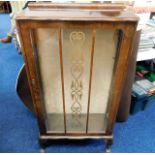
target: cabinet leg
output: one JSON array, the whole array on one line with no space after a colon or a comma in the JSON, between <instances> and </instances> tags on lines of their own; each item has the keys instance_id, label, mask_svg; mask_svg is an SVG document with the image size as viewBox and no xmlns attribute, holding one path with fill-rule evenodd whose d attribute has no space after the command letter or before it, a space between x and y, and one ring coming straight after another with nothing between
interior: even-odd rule
<instances>
[{"instance_id":1,"label":"cabinet leg","mask_svg":"<svg viewBox=\"0 0 155 155\"><path fill-rule=\"evenodd\" d=\"M39 150L40 153L45 153L45 148L40 148L40 152Z\"/></svg>"},{"instance_id":2,"label":"cabinet leg","mask_svg":"<svg viewBox=\"0 0 155 155\"><path fill-rule=\"evenodd\" d=\"M113 139L108 139L104 142L106 142L105 148L105 152L108 153L112 152L111 151L111 146L113 143Z\"/></svg>"},{"instance_id":3,"label":"cabinet leg","mask_svg":"<svg viewBox=\"0 0 155 155\"><path fill-rule=\"evenodd\" d=\"M39 153L40 152L41 153L45 153L46 143L47 145L47 140L41 139L39 139L40 149Z\"/></svg>"}]
</instances>

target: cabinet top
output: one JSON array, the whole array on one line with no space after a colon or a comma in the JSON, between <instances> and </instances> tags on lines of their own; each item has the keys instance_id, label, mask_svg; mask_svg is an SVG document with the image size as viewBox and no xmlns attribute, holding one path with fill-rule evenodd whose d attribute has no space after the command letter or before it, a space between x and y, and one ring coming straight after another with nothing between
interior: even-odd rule
<instances>
[{"instance_id":1,"label":"cabinet top","mask_svg":"<svg viewBox=\"0 0 155 155\"><path fill-rule=\"evenodd\" d=\"M134 21L138 21L139 18L132 12L127 10L124 5L120 4L106 3L61 3L43 2L39 2L35 3L29 3L28 8L21 12L16 18L18 20L42 20L61 21Z\"/></svg>"}]
</instances>

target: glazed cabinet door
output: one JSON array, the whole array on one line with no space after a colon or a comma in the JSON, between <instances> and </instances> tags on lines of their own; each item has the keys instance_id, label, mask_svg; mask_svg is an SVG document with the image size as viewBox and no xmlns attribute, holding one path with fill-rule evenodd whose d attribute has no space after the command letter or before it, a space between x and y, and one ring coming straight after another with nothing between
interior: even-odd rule
<instances>
[{"instance_id":1,"label":"glazed cabinet door","mask_svg":"<svg viewBox=\"0 0 155 155\"><path fill-rule=\"evenodd\" d=\"M46 129L48 133L81 133L85 134L90 133L105 133L107 126L107 122L109 110L109 102L111 91L111 87L118 55L118 45L120 34L118 30L106 29L76 28L64 28L60 29L54 28L38 28L33 30L33 39L32 44L36 44L34 51L36 56L36 64L38 65L38 69L42 98L42 102L45 108Z\"/></svg>"}]
</instances>

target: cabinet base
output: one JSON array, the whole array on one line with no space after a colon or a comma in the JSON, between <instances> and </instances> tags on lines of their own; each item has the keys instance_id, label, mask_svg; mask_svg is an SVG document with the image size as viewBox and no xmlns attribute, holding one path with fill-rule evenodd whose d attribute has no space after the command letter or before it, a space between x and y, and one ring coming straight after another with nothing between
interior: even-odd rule
<instances>
[{"instance_id":1,"label":"cabinet base","mask_svg":"<svg viewBox=\"0 0 155 155\"><path fill-rule=\"evenodd\" d=\"M105 150L103 150L107 153L110 153L111 151L111 146L113 143L113 135L96 136L88 136L90 135L86 136L88 135L84 136L60 136L62 137L58 136L44 135L45 136L40 136L39 139L40 149L40 153L44 153L46 148L46 147L50 145L50 141L52 140L65 139L75 139L73 140L78 139L78 140L85 139L103 139L105 142Z\"/></svg>"}]
</instances>

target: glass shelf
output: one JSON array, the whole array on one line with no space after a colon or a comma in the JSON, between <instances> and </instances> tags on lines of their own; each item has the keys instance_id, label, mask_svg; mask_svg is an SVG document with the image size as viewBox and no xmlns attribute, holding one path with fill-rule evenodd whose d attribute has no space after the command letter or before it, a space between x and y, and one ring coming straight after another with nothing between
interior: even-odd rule
<instances>
[{"instance_id":1,"label":"glass shelf","mask_svg":"<svg viewBox=\"0 0 155 155\"><path fill-rule=\"evenodd\" d=\"M66 133L86 133L86 126L87 114L83 114L77 119L79 120L75 120L74 116L71 114L67 114L66 116L67 120L67 124ZM104 114L90 114L89 116L89 120L88 133L104 133L106 129L107 121L106 115ZM47 117L47 132L50 133L65 133L64 122L64 115L62 114L48 114Z\"/></svg>"}]
</instances>

